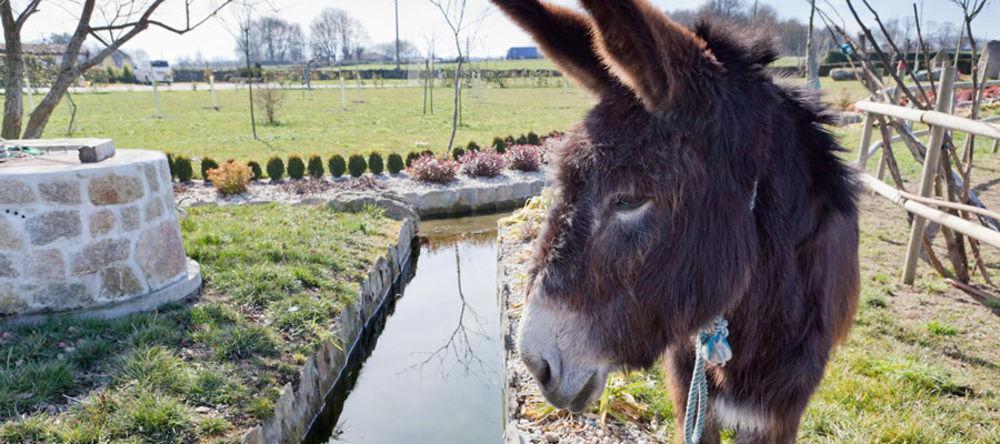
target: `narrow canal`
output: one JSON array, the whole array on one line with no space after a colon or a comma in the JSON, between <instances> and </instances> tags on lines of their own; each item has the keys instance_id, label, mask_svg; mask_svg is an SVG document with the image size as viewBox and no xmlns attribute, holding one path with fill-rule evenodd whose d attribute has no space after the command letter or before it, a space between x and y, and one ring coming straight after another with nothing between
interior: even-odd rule
<instances>
[{"instance_id":1,"label":"narrow canal","mask_svg":"<svg viewBox=\"0 0 1000 444\"><path fill-rule=\"evenodd\" d=\"M327 399L327 410L314 423L306 442L438 443L489 443L502 441L499 318L496 296L496 223L502 214L422 222L420 226L421 245L412 270L412 277L398 293L395 303L390 302L375 326L364 336L343 383L338 385Z\"/></svg>"}]
</instances>

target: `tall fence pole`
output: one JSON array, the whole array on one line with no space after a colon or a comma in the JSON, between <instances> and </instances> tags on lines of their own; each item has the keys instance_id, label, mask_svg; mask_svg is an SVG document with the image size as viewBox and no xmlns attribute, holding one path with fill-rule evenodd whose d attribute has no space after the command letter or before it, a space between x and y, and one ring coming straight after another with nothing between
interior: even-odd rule
<instances>
[{"instance_id":1,"label":"tall fence pole","mask_svg":"<svg viewBox=\"0 0 1000 444\"><path fill-rule=\"evenodd\" d=\"M931 133L924 162L919 191L919 195L923 197L929 197L933 189L934 178L937 172L946 128L941 125L934 125L931 129ZM918 215L914 215L904 266L903 282L908 285L913 284L922 244L923 236L926 225L926 219ZM936 99L935 111L944 112L950 108L950 102L955 76L955 68L947 65L943 70Z\"/></svg>"}]
</instances>

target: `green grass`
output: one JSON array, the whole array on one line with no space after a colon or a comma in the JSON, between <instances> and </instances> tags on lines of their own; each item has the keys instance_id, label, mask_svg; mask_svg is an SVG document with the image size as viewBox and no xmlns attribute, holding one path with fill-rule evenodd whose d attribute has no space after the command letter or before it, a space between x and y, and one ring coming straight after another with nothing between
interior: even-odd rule
<instances>
[{"instance_id":1,"label":"green grass","mask_svg":"<svg viewBox=\"0 0 1000 444\"><path fill-rule=\"evenodd\" d=\"M152 92L121 92L76 94L74 99L79 107L76 136L111 137L119 148L144 148L173 152L195 158L210 156L221 161L231 158L264 162L269 156L318 153L325 159L334 154L368 153L375 149L383 153L430 149L443 152L450 135L452 112L452 94L449 88L435 88L434 114L422 114L423 89L410 87L394 88L347 90L348 111L341 111L340 90L318 89L311 92L289 91L277 126L257 125L259 140L254 140L251 133L246 90L218 91L221 111L212 111L210 93L205 90L161 92L163 118L156 118ZM471 139L484 146L496 136L519 135L532 131L541 134L564 129L581 118L593 102L593 98L579 88L533 88L481 89L478 94L469 90L464 93L463 123L456 136L456 142L464 145ZM64 102L54 113L45 133L46 138L66 136L69 115Z\"/></svg>"},{"instance_id":2,"label":"green grass","mask_svg":"<svg viewBox=\"0 0 1000 444\"><path fill-rule=\"evenodd\" d=\"M192 208L182 225L187 253L201 263L205 282L201 297L192 304L168 306L158 311L108 321L64 319L34 327L10 328L0 361L0 442L103 442L127 440L151 442L186 442L208 437L227 437L270 415L282 385L292 380L296 371L319 342L331 338L332 325L342 307L354 299L360 282L373 262L395 238L398 225L373 208L356 214L338 213L323 207L266 205L256 206ZM289 316L290 311L307 315Z\"/></svg>"}]
</instances>

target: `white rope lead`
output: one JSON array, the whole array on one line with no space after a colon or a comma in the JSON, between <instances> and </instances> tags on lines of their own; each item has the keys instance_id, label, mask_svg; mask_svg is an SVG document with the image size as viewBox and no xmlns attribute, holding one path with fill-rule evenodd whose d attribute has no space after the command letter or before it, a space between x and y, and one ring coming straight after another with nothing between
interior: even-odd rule
<instances>
[{"instance_id":1,"label":"white rope lead","mask_svg":"<svg viewBox=\"0 0 1000 444\"><path fill-rule=\"evenodd\" d=\"M708 391L706 374L705 370L706 362L710 364L724 365L732 356L731 349L727 339L728 333L728 323L720 314L714 320L709 328L702 329L695 339L695 363L688 395L685 415L684 430L684 444L696 444L700 442L704 428L704 424L708 405Z\"/></svg>"}]
</instances>

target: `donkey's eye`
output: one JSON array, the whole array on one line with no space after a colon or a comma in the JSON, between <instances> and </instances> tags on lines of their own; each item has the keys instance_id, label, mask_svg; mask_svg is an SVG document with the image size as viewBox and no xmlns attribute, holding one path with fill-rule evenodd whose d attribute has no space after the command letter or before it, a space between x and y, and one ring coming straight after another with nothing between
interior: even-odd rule
<instances>
[{"instance_id":1,"label":"donkey's eye","mask_svg":"<svg viewBox=\"0 0 1000 444\"><path fill-rule=\"evenodd\" d=\"M631 211L639 208L649 201L649 197L641 195L622 195L615 198L612 202L612 207L614 211Z\"/></svg>"}]
</instances>

